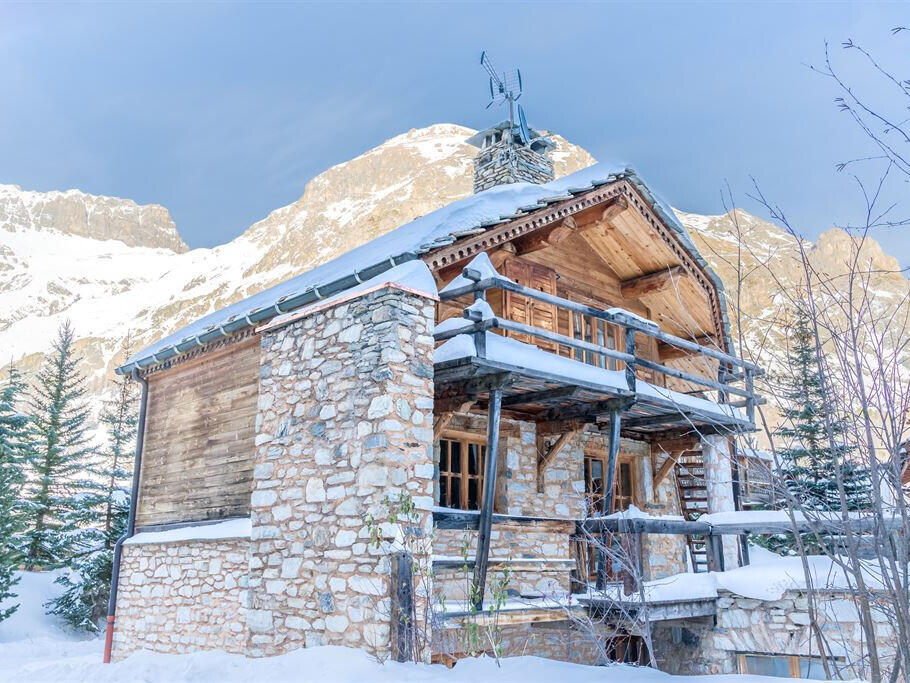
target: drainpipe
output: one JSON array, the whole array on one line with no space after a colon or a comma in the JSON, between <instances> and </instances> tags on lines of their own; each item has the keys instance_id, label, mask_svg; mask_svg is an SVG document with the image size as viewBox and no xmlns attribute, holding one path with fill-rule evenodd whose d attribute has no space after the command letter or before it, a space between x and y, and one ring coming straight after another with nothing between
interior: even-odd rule
<instances>
[{"instance_id":1,"label":"drainpipe","mask_svg":"<svg viewBox=\"0 0 910 683\"><path fill-rule=\"evenodd\" d=\"M134 367L131 373L132 379L140 383L141 387L139 417L138 415L136 446L128 516L126 532L117 541L114 547L112 570L111 587L108 608L103 663L110 663L114 628L116 603L123 542L135 534L136 506L137 502L140 476L140 471L144 442L148 393L148 381L139 375L138 368Z\"/></svg>"}]
</instances>

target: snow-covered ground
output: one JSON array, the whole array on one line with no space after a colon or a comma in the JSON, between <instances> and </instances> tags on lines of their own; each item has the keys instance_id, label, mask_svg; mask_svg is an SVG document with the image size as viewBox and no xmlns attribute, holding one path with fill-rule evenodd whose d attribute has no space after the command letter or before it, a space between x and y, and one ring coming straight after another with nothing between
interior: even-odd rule
<instances>
[{"instance_id":1,"label":"snow-covered ground","mask_svg":"<svg viewBox=\"0 0 910 683\"><path fill-rule=\"evenodd\" d=\"M539 683L560 680L582 683L756 683L773 679L745 675L674 677L651 669L619 665L607 668L575 665L534 657L502 659L501 668L490 658L461 660L450 670L441 665L419 665L388 662L381 664L364 652L342 647L323 647L299 650L279 657L252 659L220 652L203 652L185 655L166 655L147 652L136 653L123 661L107 665L102 663L103 640L99 637L87 638L73 635L58 621L44 614L42 603L58 593L53 574L23 573L18 587L20 609L9 619L0 623L0 681L22 683L126 683L130 682L157 683L195 682L240 683L293 681L297 683L405 683L416 681L435 683L463 683L496 679L503 683Z\"/></svg>"}]
</instances>

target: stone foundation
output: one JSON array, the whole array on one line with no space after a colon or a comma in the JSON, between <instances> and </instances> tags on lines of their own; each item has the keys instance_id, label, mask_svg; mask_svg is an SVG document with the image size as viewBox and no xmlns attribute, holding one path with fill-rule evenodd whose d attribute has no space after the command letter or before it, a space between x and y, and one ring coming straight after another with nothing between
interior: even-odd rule
<instances>
[{"instance_id":1,"label":"stone foundation","mask_svg":"<svg viewBox=\"0 0 910 683\"><path fill-rule=\"evenodd\" d=\"M214 649L243 654L246 645L245 600L249 559L249 539L241 539L124 545L122 558L112 657L120 660L134 651L144 649L165 653L183 653L205 649Z\"/></svg>"}]
</instances>

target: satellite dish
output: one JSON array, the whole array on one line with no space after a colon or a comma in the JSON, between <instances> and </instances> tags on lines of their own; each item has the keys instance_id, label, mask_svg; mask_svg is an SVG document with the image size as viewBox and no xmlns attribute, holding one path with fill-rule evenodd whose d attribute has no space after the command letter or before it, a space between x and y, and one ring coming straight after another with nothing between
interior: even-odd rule
<instances>
[{"instance_id":1,"label":"satellite dish","mask_svg":"<svg viewBox=\"0 0 910 683\"><path fill-rule=\"evenodd\" d=\"M531 132L527 124L526 116L522 106L518 104L519 133L523 143L527 145L530 144L531 138Z\"/></svg>"}]
</instances>

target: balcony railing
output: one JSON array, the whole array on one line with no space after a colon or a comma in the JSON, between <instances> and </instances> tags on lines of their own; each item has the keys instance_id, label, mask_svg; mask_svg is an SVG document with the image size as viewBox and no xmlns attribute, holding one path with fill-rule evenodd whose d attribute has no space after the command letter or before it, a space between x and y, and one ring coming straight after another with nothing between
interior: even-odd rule
<instances>
[{"instance_id":1,"label":"balcony railing","mask_svg":"<svg viewBox=\"0 0 910 683\"><path fill-rule=\"evenodd\" d=\"M497 315L487 316L476 306L467 306L462 314L472 324L437 333L434 338L440 342L465 333L473 337L476 358L486 358L486 332L497 329L539 340L538 347L571 350L558 355L568 355L575 360L602 368L624 370L627 389L633 396L637 390L637 375L644 369L694 385L697 391L717 391L717 402L736 408L744 408L749 424L755 423L755 407L764 401L755 393L754 380L764 373L759 366L727 353L661 331L657 324L623 309L615 308L604 310L524 286L502 276L467 267L462 273L468 284L442 290L440 300L447 301L473 295L474 301L486 300L489 290L500 289L552 306L569 313L570 328L575 332L581 319L581 336L591 339L572 337L547 329L519 322ZM636 342L636 335L642 335L718 365L717 377L706 377L660 363L639 353ZM606 325L612 325L620 334L608 335ZM622 350L606 346L608 339L614 347L621 342ZM592 334L584 334L585 326Z\"/></svg>"}]
</instances>

